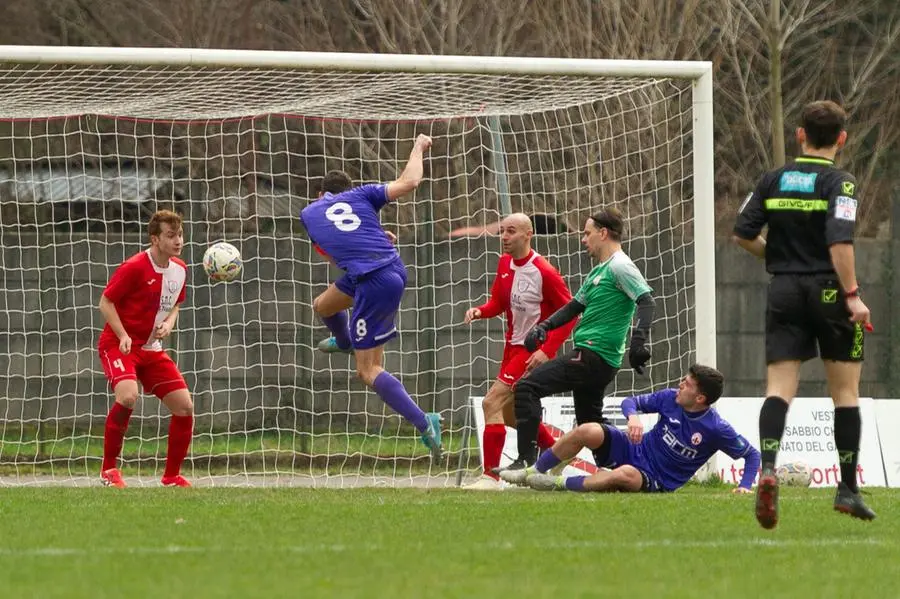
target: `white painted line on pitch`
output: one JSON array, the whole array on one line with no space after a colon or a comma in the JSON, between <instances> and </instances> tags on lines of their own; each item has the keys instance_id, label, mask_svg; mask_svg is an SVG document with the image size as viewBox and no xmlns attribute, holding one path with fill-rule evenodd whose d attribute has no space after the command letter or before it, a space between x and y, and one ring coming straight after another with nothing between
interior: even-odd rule
<instances>
[{"instance_id":1,"label":"white painted line on pitch","mask_svg":"<svg viewBox=\"0 0 900 599\"><path fill-rule=\"evenodd\" d=\"M835 538L813 539L757 539L690 541L671 539L656 539L628 542L543 540L539 543L518 543L510 541L471 544L471 549L506 550L512 551L531 548L550 549L641 549L664 548L687 549L760 547L783 548L805 548L854 546L897 547L900 542L877 539L857 539ZM218 553L262 553L269 552L318 553L369 553L386 551L386 546L370 543L348 544L317 544L288 546L244 547L175 546L110 548L106 547L92 549L51 547L26 549L0 548L0 556L17 557L77 557L101 554L134 555L154 555ZM427 549L432 545L419 544L406 546L411 549Z\"/></svg>"}]
</instances>

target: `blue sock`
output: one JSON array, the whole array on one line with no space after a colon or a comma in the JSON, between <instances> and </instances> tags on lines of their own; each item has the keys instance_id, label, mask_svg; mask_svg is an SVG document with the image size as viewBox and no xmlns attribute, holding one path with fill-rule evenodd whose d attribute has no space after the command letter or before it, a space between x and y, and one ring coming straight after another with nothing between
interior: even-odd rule
<instances>
[{"instance_id":1,"label":"blue sock","mask_svg":"<svg viewBox=\"0 0 900 599\"><path fill-rule=\"evenodd\" d=\"M387 405L413 424L419 432L425 432L428 426L428 422L425 414L410 397L400 381L386 371L382 371L375 379L373 383L373 389Z\"/></svg>"},{"instance_id":2,"label":"blue sock","mask_svg":"<svg viewBox=\"0 0 900 599\"><path fill-rule=\"evenodd\" d=\"M567 490L579 492L585 492L584 485L585 480L589 477L585 476L574 476L565 479L565 486Z\"/></svg>"},{"instance_id":3,"label":"blue sock","mask_svg":"<svg viewBox=\"0 0 900 599\"><path fill-rule=\"evenodd\" d=\"M553 453L551 449L547 449L539 457L535 465L536 470L541 473L545 473L559 464L562 461Z\"/></svg>"},{"instance_id":4,"label":"blue sock","mask_svg":"<svg viewBox=\"0 0 900 599\"><path fill-rule=\"evenodd\" d=\"M349 319L346 311L342 310L331 316L322 318L323 323L327 326L334 336L338 347L344 350L349 349L351 345L349 326Z\"/></svg>"}]
</instances>

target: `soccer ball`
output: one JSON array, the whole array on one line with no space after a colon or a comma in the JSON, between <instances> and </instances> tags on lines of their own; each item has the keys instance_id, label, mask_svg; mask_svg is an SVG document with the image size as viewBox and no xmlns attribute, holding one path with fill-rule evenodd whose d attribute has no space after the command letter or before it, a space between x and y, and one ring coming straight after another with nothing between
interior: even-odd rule
<instances>
[{"instance_id":1,"label":"soccer ball","mask_svg":"<svg viewBox=\"0 0 900 599\"><path fill-rule=\"evenodd\" d=\"M240 253L236 247L226 242L218 242L207 249L203 258L203 266L204 270L209 277L216 281L232 281L238 277L242 271L242 261Z\"/></svg>"},{"instance_id":2,"label":"soccer ball","mask_svg":"<svg viewBox=\"0 0 900 599\"><path fill-rule=\"evenodd\" d=\"M776 469L776 475L780 483L789 486L809 487L811 480L811 471L807 463L800 461L785 463Z\"/></svg>"}]
</instances>

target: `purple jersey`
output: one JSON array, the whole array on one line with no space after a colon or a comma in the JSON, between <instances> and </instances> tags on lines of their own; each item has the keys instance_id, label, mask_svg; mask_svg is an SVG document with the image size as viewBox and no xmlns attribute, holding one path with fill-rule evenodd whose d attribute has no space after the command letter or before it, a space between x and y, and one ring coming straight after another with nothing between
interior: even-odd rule
<instances>
[{"instance_id":1,"label":"purple jersey","mask_svg":"<svg viewBox=\"0 0 900 599\"><path fill-rule=\"evenodd\" d=\"M666 389L624 400L621 408L627 417L636 410L645 413L660 413L659 420L649 432L645 433L640 444L640 453L656 478L667 490L674 490L685 484L717 451L722 451L734 460L755 455L756 451L743 436L739 435L716 411L711 409L698 413L686 412L676 401L677 389Z\"/></svg>"},{"instance_id":2,"label":"purple jersey","mask_svg":"<svg viewBox=\"0 0 900 599\"><path fill-rule=\"evenodd\" d=\"M367 184L336 194L326 193L301 211L300 218L312 242L333 259L339 268L351 275L358 276L369 273L399 259L399 253L382 229L378 212L388 201L386 184Z\"/></svg>"}]
</instances>

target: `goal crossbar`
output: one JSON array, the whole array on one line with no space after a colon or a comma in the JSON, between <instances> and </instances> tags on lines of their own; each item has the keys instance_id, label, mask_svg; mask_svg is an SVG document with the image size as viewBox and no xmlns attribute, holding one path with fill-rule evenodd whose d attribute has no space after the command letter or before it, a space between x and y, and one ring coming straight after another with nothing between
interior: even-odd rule
<instances>
[{"instance_id":1,"label":"goal crossbar","mask_svg":"<svg viewBox=\"0 0 900 599\"><path fill-rule=\"evenodd\" d=\"M166 48L59 47L51 46L0 46L0 58L3 62L27 64L131 65L142 66L227 67L289 69L450 73L509 75L549 75L635 77L659 77L699 79L712 73L712 63L705 61L639 60L437 55L378 54L352 53Z\"/></svg>"}]
</instances>

